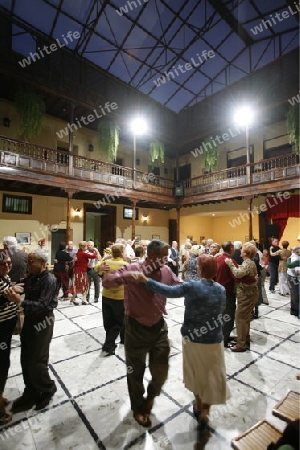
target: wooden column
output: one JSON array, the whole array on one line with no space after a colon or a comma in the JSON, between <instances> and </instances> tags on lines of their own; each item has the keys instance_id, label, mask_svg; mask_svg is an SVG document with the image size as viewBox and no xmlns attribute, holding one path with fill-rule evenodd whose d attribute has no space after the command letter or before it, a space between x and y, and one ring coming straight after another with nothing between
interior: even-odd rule
<instances>
[{"instance_id":1,"label":"wooden column","mask_svg":"<svg viewBox=\"0 0 300 450\"><path fill-rule=\"evenodd\" d=\"M180 246L179 240L180 234L180 207L177 206L176 208L177 214L177 219L176 217L177 225L177 233L176 240L178 244L178 251Z\"/></svg>"},{"instance_id":2,"label":"wooden column","mask_svg":"<svg viewBox=\"0 0 300 450\"><path fill-rule=\"evenodd\" d=\"M70 239L71 241L71 199L76 191L72 190L66 190L67 194L67 208L66 227L66 241L67 243Z\"/></svg>"},{"instance_id":3,"label":"wooden column","mask_svg":"<svg viewBox=\"0 0 300 450\"><path fill-rule=\"evenodd\" d=\"M71 127L70 125L69 134L69 164L68 168L69 176L72 176L74 172L73 165L74 161L73 160L73 142L74 134L72 126ZM72 125L74 122L74 103L71 103L70 105L71 107L69 119L69 124Z\"/></svg>"},{"instance_id":4,"label":"wooden column","mask_svg":"<svg viewBox=\"0 0 300 450\"><path fill-rule=\"evenodd\" d=\"M253 234L252 217L252 207L253 197L251 196L247 197L245 197L246 200L249 206L248 205L249 223L249 232L248 230L249 237L249 241L253 240Z\"/></svg>"},{"instance_id":5,"label":"wooden column","mask_svg":"<svg viewBox=\"0 0 300 450\"><path fill-rule=\"evenodd\" d=\"M134 201L132 201L132 231L131 240L133 241L135 238L136 233L135 232L135 216L136 212L135 214L136 204L137 203L134 199Z\"/></svg>"}]
</instances>

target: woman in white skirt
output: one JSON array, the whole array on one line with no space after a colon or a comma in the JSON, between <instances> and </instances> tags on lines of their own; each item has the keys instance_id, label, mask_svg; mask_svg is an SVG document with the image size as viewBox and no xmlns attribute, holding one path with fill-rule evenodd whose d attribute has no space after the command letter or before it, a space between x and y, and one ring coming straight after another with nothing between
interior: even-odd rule
<instances>
[{"instance_id":1,"label":"woman in white skirt","mask_svg":"<svg viewBox=\"0 0 300 450\"><path fill-rule=\"evenodd\" d=\"M226 299L225 288L212 279L216 276L217 266L217 260L211 255L201 254L198 259L198 268L200 277L199 281L192 281L173 286L167 286L152 279L147 278L143 273L136 273L136 281L145 282L148 289L170 298L185 297L185 309L184 320L181 330L183 346L183 380L187 389L193 392L195 398L194 409L194 414L202 429L208 425L210 405L224 404L230 395L226 382L226 372L224 354L222 327L223 320L227 320L225 315L223 319L222 312L225 308Z\"/></svg>"}]
</instances>

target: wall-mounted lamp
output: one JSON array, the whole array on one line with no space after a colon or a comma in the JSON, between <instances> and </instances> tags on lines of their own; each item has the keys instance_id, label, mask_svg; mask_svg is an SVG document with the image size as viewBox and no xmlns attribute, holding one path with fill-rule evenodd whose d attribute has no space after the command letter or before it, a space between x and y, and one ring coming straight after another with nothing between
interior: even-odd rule
<instances>
[{"instance_id":1,"label":"wall-mounted lamp","mask_svg":"<svg viewBox=\"0 0 300 450\"><path fill-rule=\"evenodd\" d=\"M10 122L12 121L8 118L7 117L3 118L3 126L6 127L10 127Z\"/></svg>"},{"instance_id":2,"label":"wall-mounted lamp","mask_svg":"<svg viewBox=\"0 0 300 450\"><path fill-rule=\"evenodd\" d=\"M147 214L143 214L142 217L143 222L146 223L148 220L148 215Z\"/></svg>"},{"instance_id":3,"label":"wall-mounted lamp","mask_svg":"<svg viewBox=\"0 0 300 450\"><path fill-rule=\"evenodd\" d=\"M94 145L93 144L89 144L88 149L91 153L92 152L94 151Z\"/></svg>"},{"instance_id":4,"label":"wall-mounted lamp","mask_svg":"<svg viewBox=\"0 0 300 450\"><path fill-rule=\"evenodd\" d=\"M80 208L76 208L75 210L74 208L74 217L80 217L81 213L81 212Z\"/></svg>"}]
</instances>

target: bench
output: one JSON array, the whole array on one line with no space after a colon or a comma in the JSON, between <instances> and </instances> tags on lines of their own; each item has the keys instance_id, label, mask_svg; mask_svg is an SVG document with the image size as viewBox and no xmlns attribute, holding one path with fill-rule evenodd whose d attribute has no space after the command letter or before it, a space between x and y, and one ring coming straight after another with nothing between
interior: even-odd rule
<instances>
[{"instance_id":1,"label":"bench","mask_svg":"<svg viewBox=\"0 0 300 450\"><path fill-rule=\"evenodd\" d=\"M282 436L282 432L269 422L265 419L260 421L252 427L247 430L231 441L231 446L236 450L266 450L269 444L277 442L280 437Z\"/></svg>"}]
</instances>

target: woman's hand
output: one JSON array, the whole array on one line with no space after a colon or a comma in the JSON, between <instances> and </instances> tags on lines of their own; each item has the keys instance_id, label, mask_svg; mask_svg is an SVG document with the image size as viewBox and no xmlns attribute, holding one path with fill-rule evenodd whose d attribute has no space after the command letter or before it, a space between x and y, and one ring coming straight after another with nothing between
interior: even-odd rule
<instances>
[{"instance_id":1,"label":"woman's hand","mask_svg":"<svg viewBox=\"0 0 300 450\"><path fill-rule=\"evenodd\" d=\"M19 294L22 294L24 291L24 283L18 283L16 284L12 286L11 286L14 291Z\"/></svg>"},{"instance_id":2,"label":"woman's hand","mask_svg":"<svg viewBox=\"0 0 300 450\"><path fill-rule=\"evenodd\" d=\"M14 286L8 288L3 291L3 296L9 300L11 302L17 303L17 304L21 301L20 294L15 291Z\"/></svg>"},{"instance_id":3,"label":"woman's hand","mask_svg":"<svg viewBox=\"0 0 300 450\"><path fill-rule=\"evenodd\" d=\"M225 261L226 264L229 265L233 262L232 261L230 258L226 258Z\"/></svg>"}]
</instances>

